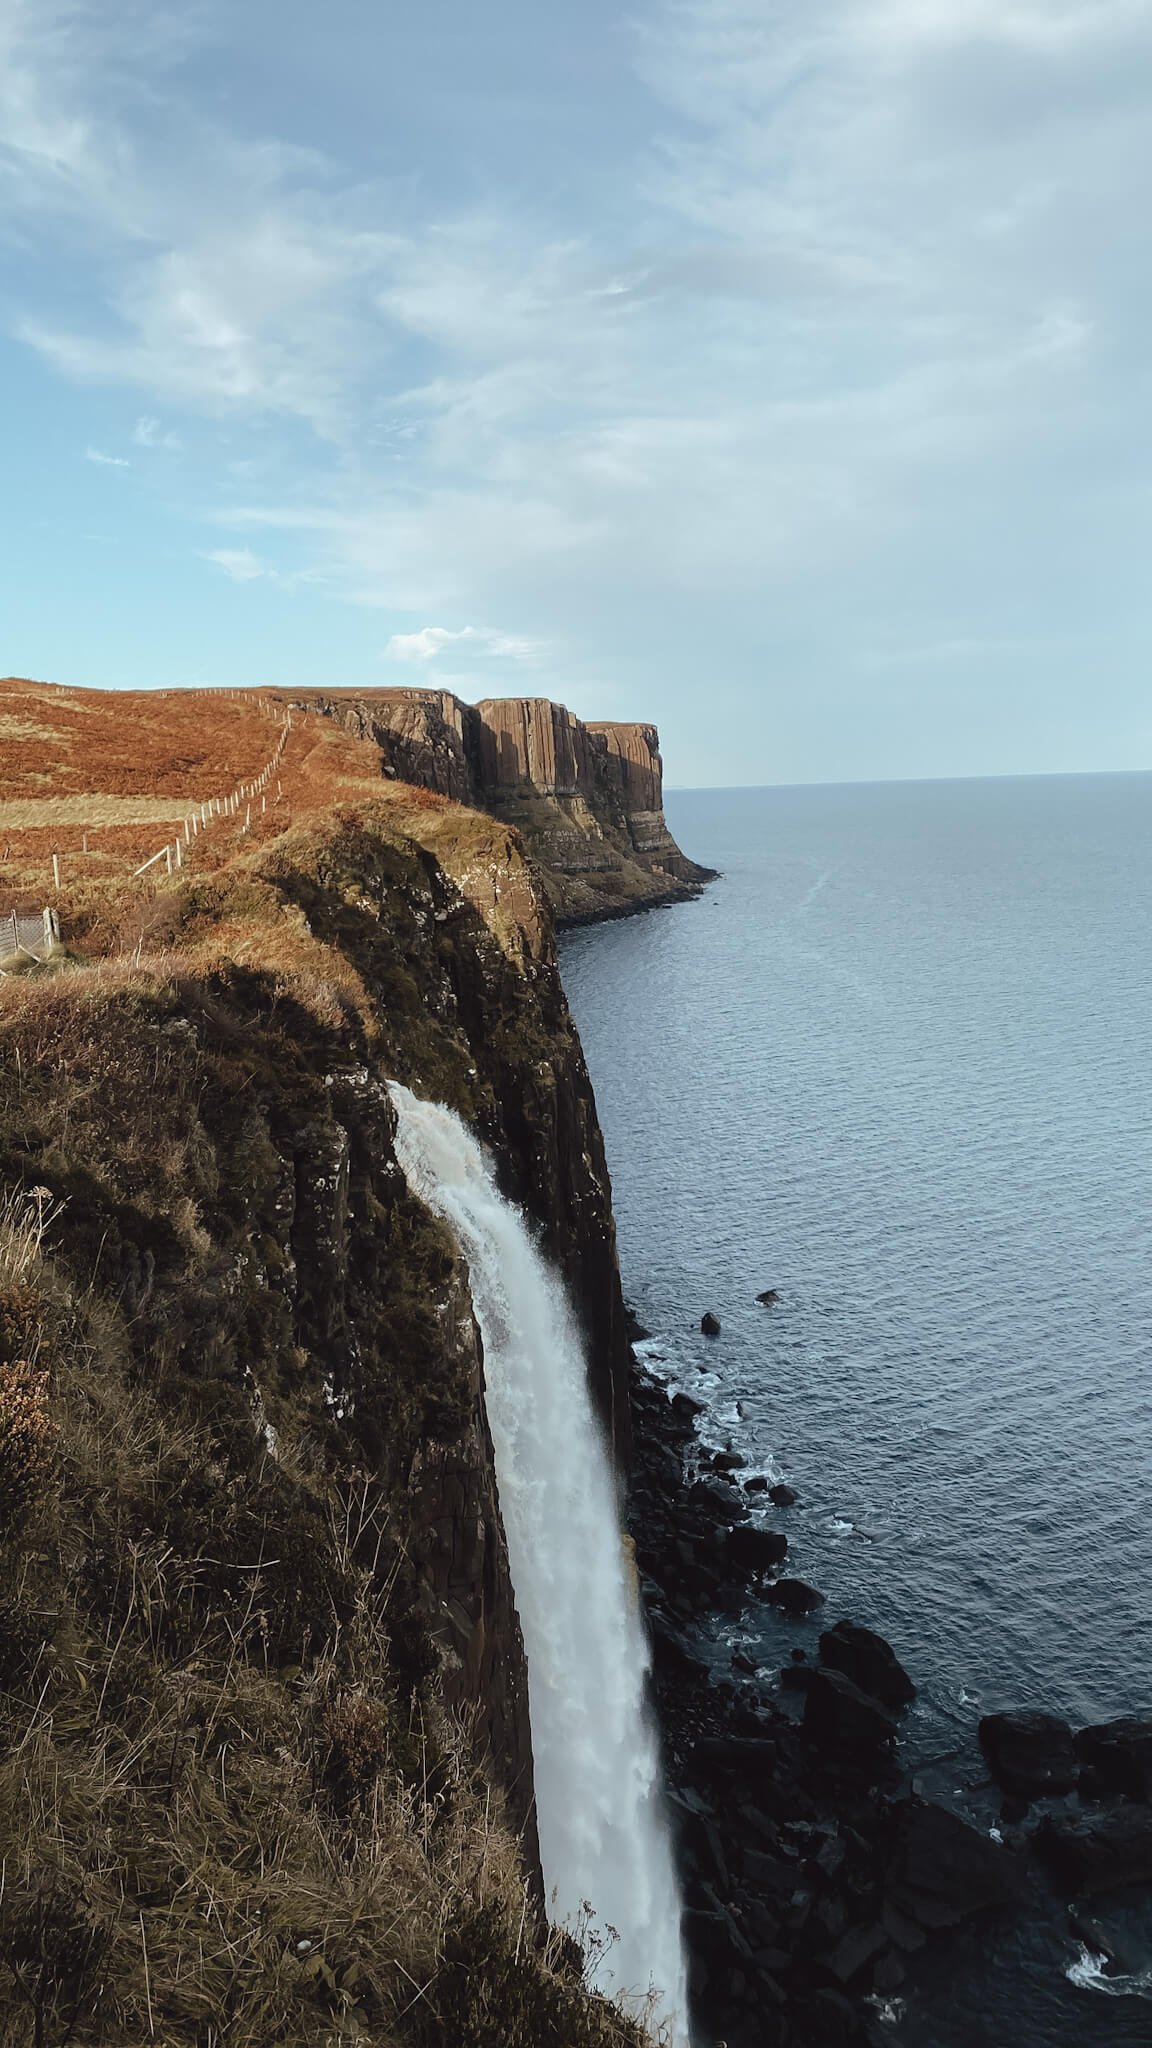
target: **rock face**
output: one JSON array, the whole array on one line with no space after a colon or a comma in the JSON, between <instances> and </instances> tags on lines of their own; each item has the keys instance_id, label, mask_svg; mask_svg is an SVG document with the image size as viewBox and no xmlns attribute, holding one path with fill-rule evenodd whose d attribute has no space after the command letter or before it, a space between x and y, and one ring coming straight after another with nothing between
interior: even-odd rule
<instances>
[{"instance_id":1,"label":"rock face","mask_svg":"<svg viewBox=\"0 0 1152 2048\"><path fill-rule=\"evenodd\" d=\"M914 1699L916 1688L888 1643L873 1631L844 1619L820 1636L820 1660L825 1666L844 1675L863 1691L893 1710L899 1710Z\"/></svg>"},{"instance_id":2,"label":"rock face","mask_svg":"<svg viewBox=\"0 0 1152 2048\"><path fill-rule=\"evenodd\" d=\"M1076 1782L1078 1770L1070 1725L1058 1716L1034 1711L1017 1711L986 1715L979 1724L979 1739L996 1781L1008 1791L1028 1799L1069 1791Z\"/></svg>"},{"instance_id":3,"label":"rock face","mask_svg":"<svg viewBox=\"0 0 1152 2048\"><path fill-rule=\"evenodd\" d=\"M499 820L434 806L421 845L381 816L323 822L306 844L270 855L243 878L196 880L172 906L173 940L187 959L178 977L109 996L90 1067L43 1050L35 1085L55 1116L80 1074L85 1110L72 1112L67 1156L51 1150L26 1096L24 1124L0 1118L0 1170L7 1183L58 1187L68 1203L67 1257L78 1288L93 1284L129 1319L134 1369L170 1403L175 1426L186 1408L228 1416L229 1452L241 1466L304 1434L319 1465L342 1485L368 1473L390 1528L401 1529L405 1656L417 1671L440 1658L439 1698L467 1723L533 1854L531 1747L525 1669L482 1401L482 1355L463 1262L445 1233L410 1197L394 1156L390 1077L454 1106L492 1147L507 1192L527 1207L570 1288L588 1343L590 1377L606 1432L621 1465L629 1458L628 1347L606 1167L590 1084L559 980L551 929L517 839ZM275 955L286 929L314 948L314 969L299 989L259 965L265 938ZM245 965L217 957L207 977L197 963L196 935L245 918ZM0 1092L28 1058L15 1029L0 1044ZM223 1555L226 1541L206 1505L195 1535L205 1557ZM453 759L425 720L418 739L450 780ZM222 1490L220 1516L238 1512ZM165 1537L178 1556L186 1533Z\"/></svg>"},{"instance_id":4,"label":"rock face","mask_svg":"<svg viewBox=\"0 0 1152 2048\"><path fill-rule=\"evenodd\" d=\"M662 808L662 766L656 727L639 723L583 723L562 705L536 698L489 699L472 707L448 692L415 689L307 694L294 701L320 710L380 748L385 774L487 810L517 828L537 865L557 924L580 923L694 895L711 874L685 857L668 831Z\"/></svg>"},{"instance_id":5,"label":"rock face","mask_svg":"<svg viewBox=\"0 0 1152 2048\"><path fill-rule=\"evenodd\" d=\"M1050 1816L1044 1820L1033 1838L1037 1852L1051 1869L1056 1879L1067 1891L1094 1894L1130 1885L1152 1882L1152 1811L1146 1805L1123 1805L1114 1811L1083 1817Z\"/></svg>"},{"instance_id":6,"label":"rock face","mask_svg":"<svg viewBox=\"0 0 1152 2048\"><path fill-rule=\"evenodd\" d=\"M1147 1802L1152 1800L1152 1717L1127 1717L1081 1729L1074 1737L1075 1753L1084 1774L1091 1772L1101 1792Z\"/></svg>"}]
</instances>

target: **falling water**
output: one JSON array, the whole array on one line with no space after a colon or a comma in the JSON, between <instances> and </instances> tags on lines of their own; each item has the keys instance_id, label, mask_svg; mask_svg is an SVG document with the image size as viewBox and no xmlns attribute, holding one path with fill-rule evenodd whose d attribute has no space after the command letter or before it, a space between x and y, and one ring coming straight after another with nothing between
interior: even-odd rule
<instances>
[{"instance_id":1,"label":"falling water","mask_svg":"<svg viewBox=\"0 0 1152 2048\"><path fill-rule=\"evenodd\" d=\"M611 1469L592 1410L583 1352L563 1288L535 1247L520 1211L500 1196L479 1144L454 1113L393 1084L398 1156L412 1190L449 1225L468 1261L472 1296L484 1344L486 1402L512 1577L527 1657L538 1826L545 1883L555 1921L579 1926L586 1903L599 1936L616 1931L591 1973L597 1986L631 2009L653 1988L678 2045L687 2042L678 1892L662 1811L656 1741L644 1704L647 1653L631 1565L624 1554Z\"/></svg>"}]
</instances>

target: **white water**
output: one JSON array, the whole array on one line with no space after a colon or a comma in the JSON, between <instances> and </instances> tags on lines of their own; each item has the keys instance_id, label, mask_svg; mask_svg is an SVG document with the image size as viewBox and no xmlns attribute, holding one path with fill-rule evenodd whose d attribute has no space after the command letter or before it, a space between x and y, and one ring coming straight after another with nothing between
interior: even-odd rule
<instances>
[{"instance_id":1,"label":"white water","mask_svg":"<svg viewBox=\"0 0 1152 2048\"><path fill-rule=\"evenodd\" d=\"M484 1346L485 1396L514 1590L526 1648L540 1850L552 1919L580 1930L587 1904L596 1935L616 1934L589 1972L597 1987L635 2011L651 1989L678 2045L688 2041L678 1891L662 1812L657 1745L643 1700L648 1657L633 1574L622 1544L615 1486L588 1392L585 1356L562 1286L534 1245L521 1213L500 1195L480 1146L456 1114L390 1085L398 1119L397 1154L411 1189L450 1227L468 1262L472 1296Z\"/></svg>"}]
</instances>

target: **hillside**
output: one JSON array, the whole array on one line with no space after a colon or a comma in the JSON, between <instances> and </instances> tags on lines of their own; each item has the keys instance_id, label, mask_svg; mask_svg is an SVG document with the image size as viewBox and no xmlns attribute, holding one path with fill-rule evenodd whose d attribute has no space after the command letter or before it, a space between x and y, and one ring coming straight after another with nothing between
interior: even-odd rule
<instances>
[{"instance_id":1,"label":"hillside","mask_svg":"<svg viewBox=\"0 0 1152 2048\"><path fill-rule=\"evenodd\" d=\"M624 1455L626 1337L602 1144L536 874L507 822L383 775L377 746L278 697L101 695L10 683L0 687L2 910L56 906L63 940L53 958L0 979L0 1721L0 2039L7 2044L396 2044L396 2048L636 2048L639 2029L583 1989L572 1944L545 1937L535 1848L524 1664L481 1398L481 1355L465 1270L451 1238L409 1194L394 1153L389 1077L450 1103L481 1133L574 1289L605 1429ZM264 778L263 788L190 829L192 815ZM180 836L181 866L132 870Z\"/></svg>"}]
</instances>

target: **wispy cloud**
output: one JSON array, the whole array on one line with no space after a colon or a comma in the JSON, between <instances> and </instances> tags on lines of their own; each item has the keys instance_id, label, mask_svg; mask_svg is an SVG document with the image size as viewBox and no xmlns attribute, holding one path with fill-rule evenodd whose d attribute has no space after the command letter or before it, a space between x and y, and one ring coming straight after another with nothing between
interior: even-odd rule
<instances>
[{"instance_id":1,"label":"wispy cloud","mask_svg":"<svg viewBox=\"0 0 1152 2048\"><path fill-rule=\"evenodd\" d=\"M178 451L184 447L182 437L172 429L166 429L157 417L143 414L136 420L132 438L137 445L145 448Z\"/></svg>"},{"instance_id":2,"label":"wispy cloud","mask_svg":"<svg viewBox=\"0 0 1152 2048\"><path fill-rule=\"evenodd\" d=\"M85 459L96 465L106 467L131 467L130 461L126 458L111 454L90 445L85 449Z\"/></svg>"},{"instance_id":3,"label":"wispy cloud","mask_svg":"<svg viewBox=\"0 0 1152 2048\"><path fill-rule=\"evenodd\" d=\"M216 565L230 580L241 583L255 580L270 575L269 569L254 553L246 549L218 549L205 552L205 559Z\"/></svg>"},{"instance_id":4,"label":"wispy cloud","mask_svg":"<svg viewBox=\"0 0 1152 2048\"><path fill-rule=\"evenodd\" d=\"M724 673L724 689L764 690L777 635L789 650L840 615L839 673L859 672L861 647L937 647L948 675L1036 633L1014 615L1022 579L1049 605L1043 538L1056 506L1071 520L1092 489L1131 489L1133 425L1146 409L1147 229L1130 196L1152 177L1152 0L677 0L641 0L631 20L633 131L605 175L567 201L565 179L525 184L430 161L400 183L381 180L372 144L316 119L302 147L291 97L250 104L202 90L211 59L252 54L246 11L63 0L0 0L0 177L15 245L54 247L70 288L51 291L30 261L13 293L15 330L59 376L128 393L134 446L219 458L201 502L223 545L207 555L233 581L324 582L331 596L407 619L514 619L526 632L441 624L393 632L385 658L409 669L520 663L563 692L573 666L596 687L627 658L641 679ZM291 532L291 578L241 543ZM341 9L354 68L360 11ZM170 62L195 36L205 40L195 67Z\"/></svg>"},{"instance_id":5,"label":"wispy cloud","mask_svg":"<svg viewBox=\"0 0 1152 2048\"><path fill-rule=\"evenodd\" d=\"M439 626L429 625L412 632L393 635L384 650L385 658L410 664L428 664L444 653L475 655L485 659L499 659L518 664L537 663L545 652L544 643L524 636L517 636L487 628L468 626L454 630Z\"/></svg>"}]
</instances>

